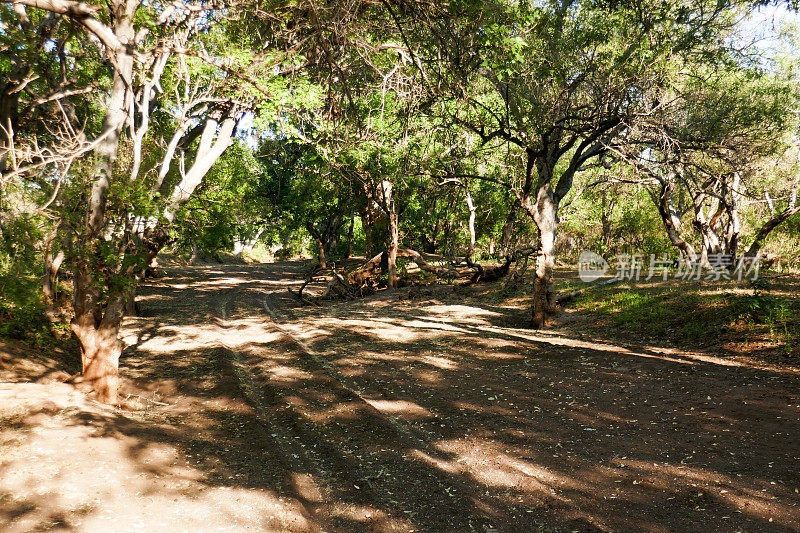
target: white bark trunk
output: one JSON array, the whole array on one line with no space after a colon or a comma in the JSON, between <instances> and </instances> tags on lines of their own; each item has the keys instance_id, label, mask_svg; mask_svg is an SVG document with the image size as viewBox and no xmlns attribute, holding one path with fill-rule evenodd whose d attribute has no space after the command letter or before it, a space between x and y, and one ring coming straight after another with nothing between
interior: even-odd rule
<instances>
[{"instance_id":1,"label":"white bark trunk","mask_svg":"<svg viewBox=\"0 0 800 533\"><path fill-rule=\"evenodd\" d=\"M475 250L476 240L476 231L475 227L476 215L476 207L470 192L468 182L465 185L466 202L469 210L468 231L468 236L469 240L467 257L471 261Z\"/></svg>"},{"instance_id":2,"label":"white bark trunk","mask_svg":"<svg viewBox=\"0 0 800 533\"><path fill-rule=\"evenodd\" d=\"M164 216L168 223L174 222L180 207L190 198L194 191L201 183L213 164L218 160L231 143L236 121L234 117L228 117L222 123L217 134L217 123L211 119L207 121L200 141L200 145L193 165L174 189L171 195L167 206L164 211ZM213 140L216 133L216 141Z\"/></svg>"}]
</instances>

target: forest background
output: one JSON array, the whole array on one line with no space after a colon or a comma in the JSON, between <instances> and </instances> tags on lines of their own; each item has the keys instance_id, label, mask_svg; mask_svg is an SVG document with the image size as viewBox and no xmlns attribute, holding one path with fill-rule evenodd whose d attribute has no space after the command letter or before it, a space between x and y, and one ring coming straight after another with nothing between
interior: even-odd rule
<instances>
[{"instance_id":1,"label":"forest background","mask_svg":"<svg viewBox=\"0 0 800 533\"><path fill-rule=\"evenodd\" d=\"M71 336L77 344L83 376L106 402L116 400L120 323L134 308L136 286L155 269L157 255L167 250L188 261L212 260L227 252L259 261L314 256L318 268L330 268L353 256L365 257L347 283L392 288L409 281L409 264L422 265L422 280L453 278L458 267L483 273L495 265L530 265L530 281L520 288L531 297L531 323L542 328L556 311L555 269L590 249L612 262L623 254L684 259L707 269L731 269L745 258L768 258L778 272L795 272L800 265L798 142L798 29L790 16L763 31L758 14L777 9L759 2L602 1L484 2L243 1L179 2L15 0L0 5L0 334L43 344ZM792 302L757 299L788 323L797 318Z\"/></svg>"}]
</instances>

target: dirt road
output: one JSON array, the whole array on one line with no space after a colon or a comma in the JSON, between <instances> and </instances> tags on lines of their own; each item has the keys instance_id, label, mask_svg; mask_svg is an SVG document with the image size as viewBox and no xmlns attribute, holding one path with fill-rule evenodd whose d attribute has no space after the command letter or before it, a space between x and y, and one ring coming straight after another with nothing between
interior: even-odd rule
<instances>
[{"instance_id":1,"label":"dirt road","mask_svg":"<svg viewBox=\"0 0 800 533\"><path fill-rule=\"evenodd\" d=\"M64 384L7 386L0 446L0 529L19 532L43 527L105 532L124 524L127 531L642 531L796 531L800 522L800 372L731 362L714 355L590 340L558 329L539 332L513 326L514 302L488 304L471 289L400 290L359 301L298 308L285 288L299 283L303 266L297 262L268 265L229 265L176 269L140 291L141 316L126 321L123 365L125 408L113 410L74 398ZM54 399L42 404L38 387L47 387Z\"/></svg>"}]
</instances>

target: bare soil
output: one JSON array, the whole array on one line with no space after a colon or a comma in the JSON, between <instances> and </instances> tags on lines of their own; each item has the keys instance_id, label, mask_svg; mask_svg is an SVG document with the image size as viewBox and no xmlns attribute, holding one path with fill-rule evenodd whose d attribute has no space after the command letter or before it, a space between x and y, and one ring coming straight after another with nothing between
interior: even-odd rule
<instances>
[{"instance_id":1,"label":"bare soil","mask_svg":"<svg viewBox=\"0 0 800 533\"><path fill-rule=\"evenodd\" d=\"M300 308L285 289L300 285L304 264L289 262L266 265L225 265L167 268L168 275L143 287L139 300L142 315L125 321L122 404L118 408L103 407L62 381L69 377L54 354L34 354L17 345L0 343L0 530L155 531L522 531L798 531L800 522L800 370L709 351L690 351L646 341L589 338L571 320L546 331L527 330L522 299L486 299L488 287L420 287L382 292L367 299Z\"/></svg>"}]
</instances>

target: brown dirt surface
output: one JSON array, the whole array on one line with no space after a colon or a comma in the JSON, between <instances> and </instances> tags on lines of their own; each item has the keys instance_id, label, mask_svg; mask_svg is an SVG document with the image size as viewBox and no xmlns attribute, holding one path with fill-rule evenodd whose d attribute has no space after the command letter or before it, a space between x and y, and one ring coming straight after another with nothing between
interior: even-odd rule
<instances>
[{"instance_id":1,"label":"brown dirt surface","mask_svg":"<svg viewBox=\"0 0 800 533\"><path fill-rule=\"evenodd\" d=\"M0 344L0 530L17 532L47 529L86 531L520 531L797 531L800 523L800 419L800 370L780 367L645 342L590 339L570 324L539 332L520 327L525 301L486 299L486 287L417 287L383 292L365 299L300 308L285 289L300 286L305 265L290 262L267 265L167 266L165 277L146 284L138 299L142 315L125 321L122 403L117 409L100 405L67 384L63 364L15 345Z\"/></svg>"}]
</instances>

